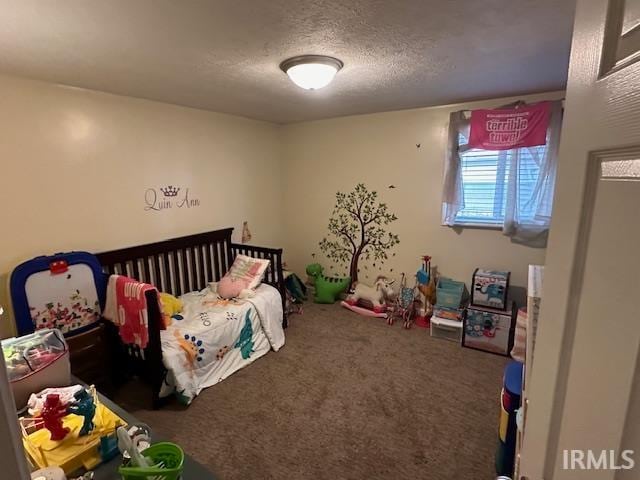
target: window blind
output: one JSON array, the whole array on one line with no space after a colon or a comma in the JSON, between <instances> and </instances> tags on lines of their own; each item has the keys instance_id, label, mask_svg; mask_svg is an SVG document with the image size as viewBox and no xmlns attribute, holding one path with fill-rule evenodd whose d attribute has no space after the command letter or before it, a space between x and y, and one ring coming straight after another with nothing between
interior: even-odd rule
<instances>
[{"instance_id":1,"label":"window blind","mask_svg":"<svg viewBox=\"0 0 640 480\"><path fill-rule=\"evenodd\" d=\"M505 219L508 183L511 176L516 175L518 179L515 183L516 193L520 215L526 218L535 216L535 202L532 201L539 178L541 161L545 153L546 146L532 147L506 151L495 151L468 149L466 136L461 133L459 137L459 152L461 168L464 208L459 211L456 217L456 223L467 224L502 225ZM515 162L514 155L519 155Z\"/></svg>"}]
</instances>

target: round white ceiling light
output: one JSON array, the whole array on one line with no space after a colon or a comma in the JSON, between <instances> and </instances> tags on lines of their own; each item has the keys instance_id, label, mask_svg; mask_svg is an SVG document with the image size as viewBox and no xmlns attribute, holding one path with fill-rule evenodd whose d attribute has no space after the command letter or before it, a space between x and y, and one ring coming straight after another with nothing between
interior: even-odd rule
<instances>
[{"instance_id":1,"label":"round white ceiling light","mask_svg":"<svg viewBox=\"0 0 640 480\"><path fill-rule=\"evenodd\" d=\"M303 55L286 59L280 64L280 68L284 71L295 84L304 89L309 90L316 90L327 86L334 78L336 74L343 66L343 62L333 57L318 55Z\"/></svg>"}]
</instances>

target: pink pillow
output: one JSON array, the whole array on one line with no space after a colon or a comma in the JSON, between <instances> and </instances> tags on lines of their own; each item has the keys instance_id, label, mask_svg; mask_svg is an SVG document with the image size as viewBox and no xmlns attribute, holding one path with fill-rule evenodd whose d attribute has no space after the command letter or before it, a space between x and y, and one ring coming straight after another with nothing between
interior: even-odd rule
<instances>
[{"instance_id":1,"label":"pink pillow","mask_svg":"<svg viewBox=\"0 0 640 480\"><path fill-rule=\"evenodd\" d=\"M243 289L254 289L259 286L269 265L269 260L255 258L239 254L236 257L232 266L218 284L218 293L221 297L226 299L238 297Z\"/></svg>"},{"instance_id":2,"label":"pink pillow","mask_svg":"<svg viewBox=\"0 0 640 480\"><path fill-rule=\"evenodd\" d=\"M226 275L218 282L217 288L217 292L219 296L225 299L237 298L246 287L246 282L241 279L234 279L230 276Z\"/></svg>"}]
</instances>

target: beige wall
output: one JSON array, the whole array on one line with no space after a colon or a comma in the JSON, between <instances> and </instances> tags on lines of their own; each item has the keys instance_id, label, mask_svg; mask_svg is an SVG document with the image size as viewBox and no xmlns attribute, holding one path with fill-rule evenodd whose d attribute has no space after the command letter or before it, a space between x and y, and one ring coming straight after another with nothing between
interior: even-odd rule
<instances>
[{"instance_id":1,"label":"beige wall","mask_svg":"<svg viewBox=\"0 0 640 480\"><path fill-rule=\"evenodd\" d=\"M254 236L252 243L285 247L285 259L300 274L324 237L336 190L348 191L359 181L376 190L399 218L390 228L401 237L394 256L384 267L384 273L415 272L421 254L431 254L442 273L468 282L476 265L513 271L513 284L524 285L528 263L544 263L544 250L514 245L497 230L466 229L459 232L440 225L441 182L448 115L452 110L501 105L512 99L348 117L282 126L221 114L0 75L0 150L1 166L0 304L7 305L7 274L18 263L33 256L71 250L101 251L229 226L236 227L236 239L243 221L248 220ZM145 190L171 184L186 188L202 202L198 208L145 211ZM12 322L6 317L0 327L1 336L10 335ZM557 93L527 97L532 100L562 96ZM361 279L377 274L373 267Z\"/></svg>"},{"instance_id":2,"label":"beige wall","mask_svg":"<svg viewBox=\"0 0 640 480\"><path fill-rule=\"evenodd\" d=\"M278 246L282 242L279 127L275 125L227 115L4 76L0 76L0 282L0 304L8 304L6 296L7 273L18 263L33 256L71 250L101 251L224 227L234 226L237 239L243 220L249 221L254 243ZM144 195L146 189L170 184L189 188L192 196L200 199L201 207L145 212ZM0 335L9 335L11 322L6 317L0 326Z\"/></svg>"},{"instance_id":3,"label":"beige wall","mask_svg":"<svg viewBox=\"0 0 640 480\"><path fill-rule=\"evenodd\" d=\"M399 218L388 228L400 236L400 244L393 250L397 255L388 261L382 271L397 276L403 271L413 275L420 264L419 255L430 254L443 275L470 282L474 267L487 267L512 271L513 285L526 286L527 265L544 263L545 251L514 244L498 230L476 229L455 230L441 225L441 202L443 167L449 113L456 110L499 106L517 99L509 98L481 102L348 117L289 125L284 127L284 162L287 187L285 201L286 258L295 271L303 273L305 265L311 262L313 252L326 265L317 246L327 231L327 225L334 203L336 191L350 191L359 181L378 191L382 199ZM561 98L563 93L517 97L531 101ZM371 267L360 280L371 280L380 271ZM346 269L335 269L335 273L346 273Z\"/></svg>"}]
</instances>

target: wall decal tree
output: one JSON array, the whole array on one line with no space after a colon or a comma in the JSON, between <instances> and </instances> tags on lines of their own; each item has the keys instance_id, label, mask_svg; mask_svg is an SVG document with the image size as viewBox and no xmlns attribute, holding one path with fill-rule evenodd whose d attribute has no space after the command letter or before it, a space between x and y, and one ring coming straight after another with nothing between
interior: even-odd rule
<instances>
[{"instance_id":1,"label":"wall decal tree","mask_svg":"<svg viewBox=\"0 0 640 480\"><path fill-rule=\"evenodd\" d=\"M367 260L372 259L382 264L388 258L387 251L399 243L399 236L387 231L384 227L397 219L396 215L389 212L386 203L379 202L377 192L368 190L364 184L360 183L349 193L337 192L335 205L328 224L329 238L325 237L319 243L320 250L330 259L342 265L349 264L349 273L352 284L358 281L358 263L361 258Z\"/></svg>"}]
</instances>

